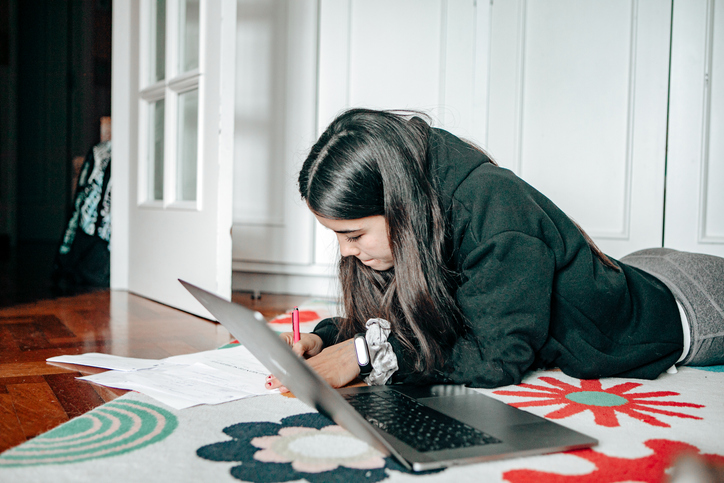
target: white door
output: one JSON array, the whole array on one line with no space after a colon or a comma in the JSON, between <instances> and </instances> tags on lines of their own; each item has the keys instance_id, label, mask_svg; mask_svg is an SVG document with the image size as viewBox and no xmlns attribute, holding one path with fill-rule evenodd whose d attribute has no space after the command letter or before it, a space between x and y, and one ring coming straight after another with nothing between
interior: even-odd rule
<instances>
[{"instance_id":1,"label":"white door","mask_svg":"<svg viewBox=\"0 0 724 483\"><path fill-rule=\"evenodd\" d=\"M119 202L127 206L127 214L119 207L120 216L127 215L128 232L113 233L121 238L112 247L120 246L121 253L112 253L112 271L121 270L114 280L117 287L127 281L127 289L142 296L200 315L209 315L176 280L180 278L227 297L231 294L231 227L234 103L234 58L236 21L234 0L140 0L116 5L125 11L114 18L114 107L119 106L121 127L114 125L114 178L117 164L128 162L127 171L121 166L121 178L129 187L128 193L114 194L114 205ZM116 39L127 45L119 46L119 60L116 56ZM114 108L114 124L120 122ZM119 65L125 59L127 66Z\"/></svg>"},{"instance_id":2,"label":"white door","mask_svg":"<svg viewBox=\"0 0 724 483\"><path fill-rule=\"evenodd\" d=\"M724 62L724 0L688 0L674 3L673 22L670 113L669 118L669 145L667 161L667 183L664 246L680 250L707 253L724 257L724 139L720 134L724 128Z\"/></svg>"},{"instance_id":3,"label":"white door","mask_svg":"<svg viewBox=\"0 0 724 483\"><path fill-rule=\"evenodd\" d=\"M604 252L618 258L637 249L662 245L669 54L671 23L671 2L655 0L600 0L584 2L573 0L551 0L542 2L510 1L493 3L491 14L490 82L487 145L494 157L553 200L591 235Z\"/></svg>"}]
</instances>

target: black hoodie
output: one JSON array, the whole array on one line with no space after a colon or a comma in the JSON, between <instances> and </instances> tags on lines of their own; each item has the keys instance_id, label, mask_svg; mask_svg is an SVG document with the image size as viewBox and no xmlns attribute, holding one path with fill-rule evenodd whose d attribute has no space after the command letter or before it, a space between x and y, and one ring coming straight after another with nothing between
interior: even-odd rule
<instances>
[{"instance_id":1,"label":"black hoodie","mask_svg":"<svg viewBox=\"0 0 724 483\"><path fill-rule=\"evenodd\" d=\"M518 383L529 368L557 367L570 376L586 379L614 376L653 379L674 364L683 351L683 333L677 305L670 291L658 279L616 260L621 272L604 266L591 250L576 225L551 201L510 171L492 164L484 154L444 130L433 129L429 141L430 170L448 220L451 267L461 275L455 298L466 319L469 332L455 343L446 366L425 378L413 373L411 360L394 338L390 339L400 367L391 380L396 383L430 382L435 380L460 383L475 387L494 387ZM327 345L337 342L335 320L321 321L315 331Z\"/></svg>"}]
</instances>

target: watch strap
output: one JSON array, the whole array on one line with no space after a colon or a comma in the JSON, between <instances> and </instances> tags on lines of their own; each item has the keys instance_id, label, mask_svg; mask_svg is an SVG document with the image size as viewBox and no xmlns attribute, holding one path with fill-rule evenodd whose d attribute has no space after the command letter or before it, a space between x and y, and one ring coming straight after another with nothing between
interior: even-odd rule
<instances>
[{"instance_id":1,"label":"watch strap","mask_svg":"<svg viewBox=\"0 0 724 483\"><path fill-rule=\"evenodd\" d=\"M369 350L367 343L366 338L364 333L359 333L355 335L353 340L356 353L357 362L360 369L360 377L367 377L372 371L372 363Z\"/></svg>"}]
</instances>

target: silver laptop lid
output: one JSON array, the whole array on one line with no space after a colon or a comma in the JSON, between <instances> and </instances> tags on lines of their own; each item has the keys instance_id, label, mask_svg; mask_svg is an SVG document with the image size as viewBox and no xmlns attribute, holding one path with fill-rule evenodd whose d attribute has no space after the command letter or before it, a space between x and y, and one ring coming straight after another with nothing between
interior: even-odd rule
<instances>
[{"instance_id":1,"label":"silver laptop lid","mask_svg":"<svg viewBox=\"0 0 724 483\"><path fill-rule=\"evenodd\" d=\"M267 324L263 315L240 305L223 299L207 291L182 280L178 281L268 369L298 398L386 455L392 455L411 470L409 463L376 432L370 426L368 422L345 401L343 397L324 380L301 358L296 355Z\"/></svg>"}]
</instances>

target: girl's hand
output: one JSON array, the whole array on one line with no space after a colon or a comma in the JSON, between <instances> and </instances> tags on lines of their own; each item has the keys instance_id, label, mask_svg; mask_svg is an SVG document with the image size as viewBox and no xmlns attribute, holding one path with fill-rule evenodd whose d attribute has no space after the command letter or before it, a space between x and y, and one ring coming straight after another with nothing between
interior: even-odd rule
<instances>
[{"instance_id":1,"label":"girl's hand","mask_svg":"<svg viewBox=\"0 0 724 483\"><path fill-rule=\"evenodd\" d=\"M320 352L307 359L307 363L324 379L334 388L338 388L343 386L354 380L359 374L359 367L357 363L355 350L352 339L350 339L326 348ZM279 388L281 393L288 392L288 389L282 385L275 376L271 375L267 377L266 388L271 389ZM310 334L302 334L302 340L293 346L293 350L299 354L295 348L304 344L304 335L310 335L319 339L318 336ZM288 334L282 334L283 339ZM321 338L318 345L321 347ZM302 353L310 354L311 351Z\"/></svg>"},{"instance_id":2,"label":"girl's hand","mask_svg":"<svg viewBox=\"0 0 724 483\"><path fill-rule=\"evenodd\" d=\"M300 341L295 344L293 341L293 333L287 332L280 335L281 339L291 346L294 353L301 357L308 358L319 354L322 349L323 345L322 339L315 334L303 333L300 334Z\"/></svg>"}]
</instances>

